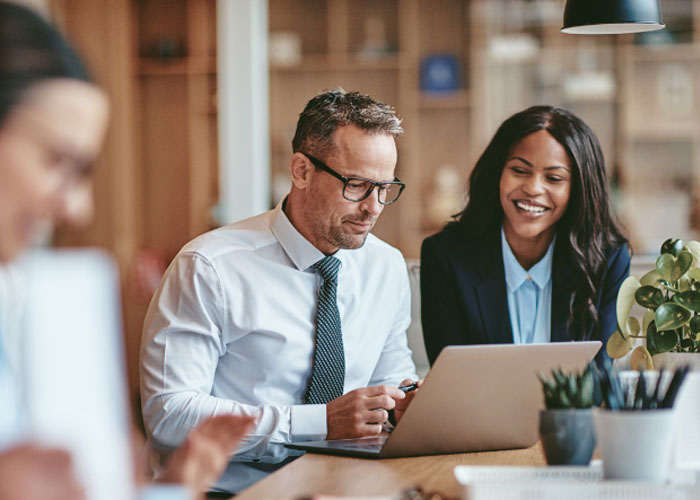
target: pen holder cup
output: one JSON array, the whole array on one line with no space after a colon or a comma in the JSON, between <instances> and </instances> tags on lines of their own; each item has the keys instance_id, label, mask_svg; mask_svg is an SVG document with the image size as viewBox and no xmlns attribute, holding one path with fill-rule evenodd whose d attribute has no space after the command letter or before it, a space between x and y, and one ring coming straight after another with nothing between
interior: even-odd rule
<instances>
[{"instance_id":1,"label":"pen holder cup","mask_svg":"<svg viewBox=\"0 0 700 500\"><path fill-rule=\"evenodd\" d=\"M603 462L603 471L605 479L638 480L657 482L666 482L669 476L675 431L676 410L672 409L613 411L598 408L593 410L593 421L600 454Z\"/></svg>"}]
</instances>

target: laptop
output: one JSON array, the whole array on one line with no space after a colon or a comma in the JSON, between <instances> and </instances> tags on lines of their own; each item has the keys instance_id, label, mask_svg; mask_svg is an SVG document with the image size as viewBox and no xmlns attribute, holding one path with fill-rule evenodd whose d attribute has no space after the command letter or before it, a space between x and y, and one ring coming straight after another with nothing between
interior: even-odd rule
<instances>
[{"instance_id":1,"label":"laptop","mask_svg":"<svg viewBox=\"0 0 700 500\"><path fill-rule=\"evenodd\" d=\"M104 253L96 250L38 251L24 261L22 271L26 273L25 287L26 296L22 337L24 396L26 407L25 425L30 438L43 444L70 451L78 480L85 487L88 500L122 500L135 498L131 443L131 425L128 407L117 268L112 259Z\"/></svg>"},{"instance_id":2,"label":"laptop","mask_svg":"<svg viewBox=\"0 0 700 500\"><path fill-rule=\"evenodd\" d=\"M538 411L544 407L541 385L536 372L548 373L552 368L561 368L565 370L582 369L592 360L601 347L601 341L517 345L509 344L462 346L449 346L443 349L430 370L423 385L392 432L387 436L352 439L298 442L284 445L290 448L320 453L372 458L386 458L521 448L531 447L538 441Z\"/></svg>"}]
</instances>

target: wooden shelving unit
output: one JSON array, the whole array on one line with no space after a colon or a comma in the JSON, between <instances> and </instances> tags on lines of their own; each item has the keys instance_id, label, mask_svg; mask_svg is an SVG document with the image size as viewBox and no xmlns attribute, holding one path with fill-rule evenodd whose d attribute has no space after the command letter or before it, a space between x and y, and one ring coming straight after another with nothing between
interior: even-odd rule
<instances>
[{"instance_id":1,"label":"wooden shelving unit","mask_svg":"<svg viewBox=\"0 0 700 500\"><path fill-rule=\"evenodd\" d=\"M137 109L140 119L139 137L141 162L148 167L143 178L144 227L142 236L144 247L158 248L171 258L189 239L211 228L209 213L218 196L217 187L216 117L212 115L211 96L215 93L216 71L215 0L133 0L133 11L137 37L136 41L138 74L137 91L139 102Z\"/></svg>"},{"instance_id":2,"label":"wooden shelving unit","mask_svg":"<svg viewBox=\"0 0 700 500\"><path fill-rule=\"evenodd\" d=\"M426 2L415 0L313 0L300 4L291 0L270 0L270 32L291 31L301 37L302 55L299 65L271 68L273 176L285 177L295 119L306 99L323 89L336 87L364 91L395 106L404 120L406 135L399 140L398 176L409 185L400 204L385 211L374 233L401 249L407 257L418 257L421 239L441 226L450 203L435 203L441 197L455 200L455 210L463 203L455 189L441 192L438 186L448 181L463 188L473 164L502 120L527 106L544 103L562 106L580 115L596 132L603 148L621 214L637 252L656 250L656 241L672 234L696 238L700 225L700 90L696 82L700 81L700 1L670 0L663 3L666 30L641 37L623 36L585 37L561 34L561 2L550 0L445 0ZM449 53L460 61L460 89L446 95L431 95L420 90L420 64L428 55ZM371 61L359 60L379 24L387 53Z\"/></svg>"},{"instance_id":3,"label":"wooden shelving unit","mask_svg":"<svg viewBox=\"0 0 700 500\"><path fill-rule=\"evenodd\" d=\"M271 66L271 122L273 182L288 177L288 162L296 119L307 100L320 91L338 87L365 92L394 106L403 119L406 134L398 140L399 158L396 175L409 185L399 204L385 210L376 227L375 234L401 249L407 257L418 257L421 240L440 226L442 221L430 220L427 191L435 182L434 173L442 165L450 165L460 176L459 183L466 179L471 153L469 135L471 115L471 99L469 73L471 42L469 26L470 2L462 0L442 0L427 2L416 0L316 0L300 3L287 0L269 0L270 32L292 31L301 37L302 57L298 64L290 66ZM428 93L420 90L420 63L428 55L447 53L456 56L459 63L460 88L446 93Z\"/></svg>"},{"instance_id":4,"label":"wooden shelving unit","mask_svg":"<svg viewBox=\"0 0 700 500\"><path fill-rule=\"evenodd\" d=\"M52 9L61 25L85 56L99 83L108 92L112 105L112 118L104 150L96 170L95 187L96 212L93 224L86 230L79 232L61 231L57 237L58 243L66 245L98 245L111 250L118 260L122 274L127 354L130 389L136 406L138 390L138 352L144 315L150 298L135 290L134 260L143 249L149 249L166 264L187 241L211 228L210 212L218 197L216 82L216 0L51 0Z\"/></svg>"},{"instance_id":5,"label":"wooden shelving unit","mask_svg":"<svg viewBox=\"0 0 700 500\"><path fill-rule=\"evenodd\" d=\"M697 119L700 108L700 23L700 2L692 1L670 0L663 5L667 28L654 35L658 38L626 36L619 42L620 126L620 180L622 196L621 210L637 252L656 252L661 241L669 237L696 238L700 235L700 125Z\"/></svg>"}]
</instances>

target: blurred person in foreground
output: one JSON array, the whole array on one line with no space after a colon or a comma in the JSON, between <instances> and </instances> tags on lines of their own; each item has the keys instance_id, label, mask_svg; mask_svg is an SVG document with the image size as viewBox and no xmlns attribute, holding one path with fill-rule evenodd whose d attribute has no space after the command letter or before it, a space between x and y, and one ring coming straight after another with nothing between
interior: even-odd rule
<instances>
[{"instance_id":1,"label":"blurred person in foreground","mask_svg":"<svg viewBox=\"0 0 700 500\"><path fill-rule=\"evenodd\" d=\"M100 148L107 125L109 107L107 97L91 80L81 60L63 37L34 11L11 3L0 1L0 409L0 500L31 499L81 499L84 494L73 473L71 459L66 452L21 440L21 360L18 355L21 340L19 304L15 300L20 277L11 266L42 232L54 224L83 224L89 221L92 211L91 166ZM196 497L214 481L227 463L229 455L252 422L251 418L223 416L205 421L187 437L163 471L161 481L184 484Z\"/></svg>"}]
</instances>

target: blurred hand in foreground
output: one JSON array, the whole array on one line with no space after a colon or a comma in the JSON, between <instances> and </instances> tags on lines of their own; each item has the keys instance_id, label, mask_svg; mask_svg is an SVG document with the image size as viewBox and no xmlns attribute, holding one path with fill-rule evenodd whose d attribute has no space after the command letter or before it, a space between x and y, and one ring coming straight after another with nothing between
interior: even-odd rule
<instances>
[{"instance_id":1,"label":"blurred hand in foreground","mask_svg":"<svg viewBox=\"0 0 700 500\"><path fill-rule=\"evenodd\" d=\"M163 472L156 481L163 483L174 483L183 485L190 490L195 497L199 497L212 486L222 473L229 462L231 456L238 444L255 422L255 417L249 416L227 415L219 415L205 420L195 429L189 433L184 443L174 451L167 461Z\"/></svg>"},{"instance_id":2,"label":"blurred hand in foreground","mask_svg":"<svg viewBox=\"0 0 700 500\"><path fill-rule=\"evenodd\" d=\"M71 458L67 452L55 449L42 447L32 444L25 444L0 453L0 500L81 500L85 498L84 492L78 483L75 477Z\"/></svg>"}]
</instances>

